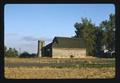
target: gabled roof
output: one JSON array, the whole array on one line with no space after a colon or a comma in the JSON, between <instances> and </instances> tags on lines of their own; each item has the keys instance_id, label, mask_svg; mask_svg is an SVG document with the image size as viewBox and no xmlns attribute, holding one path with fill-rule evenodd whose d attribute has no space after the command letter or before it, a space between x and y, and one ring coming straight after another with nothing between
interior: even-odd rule
<instances>
[{"instance_id":1,"label":"gabled roof","mask_svg":"<svg viewBox=\"0 0 120 83\"><path fill-rule=\"evenodd\" d=\"M76 38L62 37L55 37L53 40L52 45L53 47L60 48L85 48L85 44L83 38Z\"/></svg>"}]
</instances>

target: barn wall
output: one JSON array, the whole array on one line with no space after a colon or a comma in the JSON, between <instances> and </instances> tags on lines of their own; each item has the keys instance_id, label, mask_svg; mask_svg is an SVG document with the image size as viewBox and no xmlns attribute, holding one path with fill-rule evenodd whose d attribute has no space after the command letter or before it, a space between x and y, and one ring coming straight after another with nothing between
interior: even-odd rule
<instances>
[{"instance_id":1,"label":"barn wall","mask_svg":"<svg viewBox=\"0 0 120 83\"><path fill-rule=\"evenodd\" d=\"M71 57L76 58L82 58L86 57L86 49L82 49L76 48L72 49L74 48L53 48L52 51L52 58L73 58Z\"/></svg>"}]
</instances>

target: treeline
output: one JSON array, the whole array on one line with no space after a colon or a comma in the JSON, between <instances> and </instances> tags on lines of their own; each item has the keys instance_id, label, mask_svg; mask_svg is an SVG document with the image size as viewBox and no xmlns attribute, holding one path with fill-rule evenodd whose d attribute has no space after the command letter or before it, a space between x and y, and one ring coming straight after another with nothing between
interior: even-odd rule
<instances>
[{"instance_id":1,"label":"treeline","mask_svg":"<svg viewBox=\"0 0 120 83\"><path fill-rule=\"evenodd\" d=\"M31 58L36 57L38 56L34 53L31 54L27 52L23 52L22 55L21 53L19 57L22 58L28 58L33 57Z\"/></svg>"},{"instance_id":2,"label":"treeline","mask_svg":"<svg viewBox=\"0 0 120 83\"><path fill-rule=\"evenodd\" d=\"M109 53L108 55L114 51L115 51L115 16L114 14L110 14L109 17L109 19L107 20L102 21L99 26L95 26L95 24L93 24L91 20L89 20L86 18L81 18L81 22L79 23L80 22L75 23L74 28L75 26L75 36L73 37L78 38L83 38L85 42L87 53L88 56L101 56L105 54L104 50L105 51L108 51L105 53Z\"/></svg>"},{"instance_id":3,"label":"treeline","mask_svg":"<svg viewBox=\"0 0 120 83\"><path fill-rule=\"evenodd\" d=\"M22 57L20 58L25 57L23 58L28 57L36 57L38 56L34 53L31 54L25 51L26 52L19 53L19 51L14 48L9 47L11 48L7 48L5 45L4 50L4 56L7 57Z\"/></svg>"},{"instance_id":4,"label":"treeline","mask_svg":"<svg viewBox=\"0 0 120 83\"><path fill-rule=\"evenodd\" d=\"M8 48L5 46L4 49L4 56L7 57L17 57L18 55L18 51L14 48L10 48L12 47Z\"/></svg>"}]
</instances>

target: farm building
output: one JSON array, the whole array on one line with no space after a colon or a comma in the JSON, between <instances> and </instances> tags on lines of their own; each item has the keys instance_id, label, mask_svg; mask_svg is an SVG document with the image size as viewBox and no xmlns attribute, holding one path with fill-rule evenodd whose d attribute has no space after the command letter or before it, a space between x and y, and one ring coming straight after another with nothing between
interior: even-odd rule
<instances>
[{"instance_id":1,"label":"farm building","mask_svg":"<svg viewBox=\"0 0 120 83\"><path fill-rule=\"evenodd\" d=\"M44 41L38 41L38 56L42 57L46 57L59 58L81 58L86 57L86 51L85 44L82 38L75 38L61 37L55 37L52 42L45 46L44 45Z\"/></svg>"}]
</instances>

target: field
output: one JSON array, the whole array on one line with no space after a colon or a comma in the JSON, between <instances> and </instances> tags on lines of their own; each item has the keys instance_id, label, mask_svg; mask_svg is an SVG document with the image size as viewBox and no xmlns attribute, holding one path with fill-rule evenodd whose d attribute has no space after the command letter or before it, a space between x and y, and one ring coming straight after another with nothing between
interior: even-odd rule
<instances>
[{"instance_id":1,"label":"field","mask_svg":"<svg viewBox=\"0 0 120 83\"><path fill-rule=\"evenodd\" d=\"M106 78L114 78L115 76L115 59L105 58L107 59L101 58L90 58L72 59L61 59L43 58L5 58L5 78L8 79L73 79L92 79L90 78L94 79L99 78L101 79Z\"/></svg>"}]
</instances>

